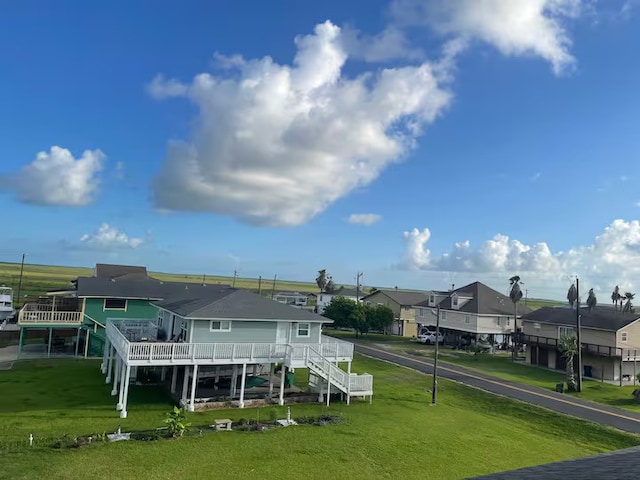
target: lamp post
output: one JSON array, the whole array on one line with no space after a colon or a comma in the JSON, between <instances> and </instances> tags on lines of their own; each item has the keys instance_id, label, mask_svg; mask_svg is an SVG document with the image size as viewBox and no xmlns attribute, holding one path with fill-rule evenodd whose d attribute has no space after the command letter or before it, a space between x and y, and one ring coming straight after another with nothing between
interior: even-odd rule
<instances>
[{"instance_id":1,"label":"lamp post","mask_svg":"<svg viewBox=\"0 0 640 480\"><path fill-rule=\"evenodd\" d=\"M436 405L437 397L437 383L438 367L439 345L439 338L440 330L439 332L440 322L440 307L438 306L436 310L436 319L435 350L434 355L433 376L433 380L432 397L431 404L432 406Z\"/></svg>"},{"instance_id":2,"label":"lamp post","mask_svg":"<svg viewBox=\"0 0 640 480\"><path fill-rule=\"evenodd\" d=\"M581 321L580 308L579 285L579 280L576 276L576 330L577 352L577 368L578 372L577 381L577 391L581 393L582 387L582 366L581 343Z\"/></svg>"}]
</instances>

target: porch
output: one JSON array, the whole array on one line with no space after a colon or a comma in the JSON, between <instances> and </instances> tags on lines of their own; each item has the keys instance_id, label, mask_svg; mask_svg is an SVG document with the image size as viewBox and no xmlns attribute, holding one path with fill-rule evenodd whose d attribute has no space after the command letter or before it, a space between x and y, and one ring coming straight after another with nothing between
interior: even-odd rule
<instances>
[{"instance_id":1,"label":"porch","mask_svg":"<svg viewBox=\"0 0 640 480\"><path fill-rule=\"evenodd\" d=\"M83 313L77 310L77 301L73 302L59 300L57 304L54 296L53 301L42 301L27 303L20 309L18 317L18 325L23 326L47 325L58 326L78 326L82 324L83 320ZM74 299L64 299L67 300L76 300Z\"/></svg>"},{"instance_id":2,"label":"porch","mask_svg":"<svg viewBox=\"0 0 640 480\"><path fill-rule=\"evenodd\" d=\"M223 387L240 408L244 408L246 391L256 379L258 368L263 373L261 382L266 390L265 397L271 399L277 384L279 405L283 405L285 392L287 388L287 375L293 368L308 368L326 384L325 393L337 389L347 394L347 403L351 396L372 396L372 375L351 374L354 347L351 343L322 335L320 344L238 343L191 343L158 341L158 324L153 320L141 319L137 320L109 320L106 327L107 339L101 368L107 383L113 383L112 395L119 397L116 408L124 419L127 415L126 406L130 381L140 368L154 368L161 371L162 382L170 375L170 392L176 395L181 382L180 402L192 412L196 407L196 389L213 376L211 386L215 386L223 376L223 371L231 372L229 380ZM347 373L336 366L341 362L347 362ZM277 376L276 363L281 370ZM318 390L321 398L323 392L322 387ZM247 375L253 369L253 376ZM326 395L327 403L331 395Z\"/></svg>"}]
</instances>

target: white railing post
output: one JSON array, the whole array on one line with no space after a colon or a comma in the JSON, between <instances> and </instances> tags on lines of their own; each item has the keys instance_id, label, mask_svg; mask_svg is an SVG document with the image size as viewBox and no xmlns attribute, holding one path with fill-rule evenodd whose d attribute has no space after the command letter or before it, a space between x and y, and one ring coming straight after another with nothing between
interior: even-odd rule
<instances>
[{"instance_id":1,"label":"white railing post","mask_svg":"<svg viewBox=\"0 0 640 480\"><path fill-rule=\"evenodd\" d=\"M214 343L213 345L212 352L212 361L215 361L216 357L215 355L216 353L216 348L217 344Z\"/></svg>"},{"instance_id":2,"label":"white railing post","mask_svg":"<svg viewBox=\"0 0 640 480\"><path fill-rule=\"evenodd\" d=\"M235 344L232 344L231 359L233 362L235 355L235 350L236 344L234 343Z\"/></svg>"},{"instance_id":3,"label":"white railing post","mask_svg":"<svg viewBox=\"0 0 640 480\"><path fill-rule=\"evenodd\" d=\"M255 344L252 343L251 346L250 356L250 360L253 361L254 357L254 352Z\"/></svg>"}]
</instances>

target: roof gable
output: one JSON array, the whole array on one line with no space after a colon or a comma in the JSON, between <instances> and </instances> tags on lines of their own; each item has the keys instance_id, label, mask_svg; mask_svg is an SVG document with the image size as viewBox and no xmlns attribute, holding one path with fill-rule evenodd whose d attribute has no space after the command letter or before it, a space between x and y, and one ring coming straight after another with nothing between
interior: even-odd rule
<instances>
[{"instance_id":1,"label":"roof gable","mask_svg":"<svg viewBox=\"0 0 640 480\"><path fill-rule=\"evenodd\" d=\"M466 302L461 304L457 310L461 312L491 315L513 315L514 307L510 298L480 282L475 282L459 288L450 292L449 296L437 304L441 309L448 310L455 310L451 302L451 297L456 293L460 299L471 298ZM531 309L520 303L518 306L519 315L523 315L531 312Z\"/></svg>"},{"instance_id":2,"label":"roof gable","mask_svg":"<svg viewBox=\"0 0 640 480\"><path fill-rule=\"evenodd\" d=\"M422 291L396 290L397 289L390 290L382 289L363 297L363 300L377 294L382 294L384 295L397 304L401 306L413 306L427 299L426 292Z\"/></svg>"},{"instance_id":3,"label":"roof gable","mask_svg":"<svg viewBox=\"0 0 640 480\"><path fill-rule=\"evenodd\" d=\"M134 266L110 264L105 264L97 263L94 270L94 277L101 278L111 279L125 276L139 278L148 278L148 273L145 266Z\"/></svg>"}]
</instances>

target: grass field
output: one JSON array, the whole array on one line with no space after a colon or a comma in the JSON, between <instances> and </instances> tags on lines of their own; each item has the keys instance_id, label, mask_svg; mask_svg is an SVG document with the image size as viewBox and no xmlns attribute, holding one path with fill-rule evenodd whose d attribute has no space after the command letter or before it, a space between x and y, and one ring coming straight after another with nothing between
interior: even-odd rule
<instances>
[{"instance_id":1,"label":"grass field","mask_svg":"<svg viewBox=\"0 0 640 480\"><path fill-rule=\"evenodd\" d=\"M159 427L169 404L168 399L153 387L131 387L128 419L118 419L112 398L100 372L98 361L66 360L24 362L16 364L13 370L0 372L0 444L3 478L94 479L118 478L157 479L190 478L394 478L454 479L577 457L640 444L637 437L445 381L440 384L438 406L429 407L428 377L413 371L359 356L354 363L354 370L372 372L375 378L373 403L334 404L329 409L317 404L291 406L293 417L325 413L342 414L346 420L344 424L330 426L300 426L260 432L227 432L180 439L151 442L121 442L68 450L26 446L28 434L33 433L36 437L111 432L121 425L123 430ZM195 425L209 424L215 418L257 418L257 409L233 410L189 414L189 420ZM16 440L23 440L25 447L15 447ZM283 415L284 407L275 407Z\"/></svg>"},{"instance_id":2,"label":"grass field","mask_svg":"<svg viewBox=\"0 0 640 480\"><path fill-rule=\"evenodd\" d=\"M484 354L476 355L468 352L445 347L440 349L440 360L469 368L511 381L553 390L556 384L564 382L566 378L562 372L549 370L526 364L512 361L509 353ZM583 391L579 393L567 393L570 395L608 405L640 412L640 404L633 399L632 392L637 386L620 386L585 378L583 384ZM432 359L434 354L434 347L417 343L405 337L370 334L358 340L369 343L380 345L393 350ZM327 333L350 340L355 337L352 333L332 331Z\"/></svg>"},{"instance_id":3,"label":"grass field","mask_svg":"<svg viewBox=\"0 0 640 480\"><path fill-rule=\"evenodd\" d=\"M20 295L21 297L42 295L49 290L70 287L69 282L79 276L93 276L93 268L68 267L25 264ZM0 263L0 285L6 285L14 288L14 294L17 295L21 265L13 263ZM261 286L258 278L248 278L236 277L235 282L235 287L249 289L257 291L260 286L263 293L270 292L273 288L273 278L262 278ZM287 291L318 292L317 284L310 282L299 282L275 279L275 291ZM195 282L203 282L203 275L174 274L154 272L150 272L150 276L166 281ZM205 284L225 284L232 285L234 281L233 277L204 275Z\"/></svg>"}]
</instances>

